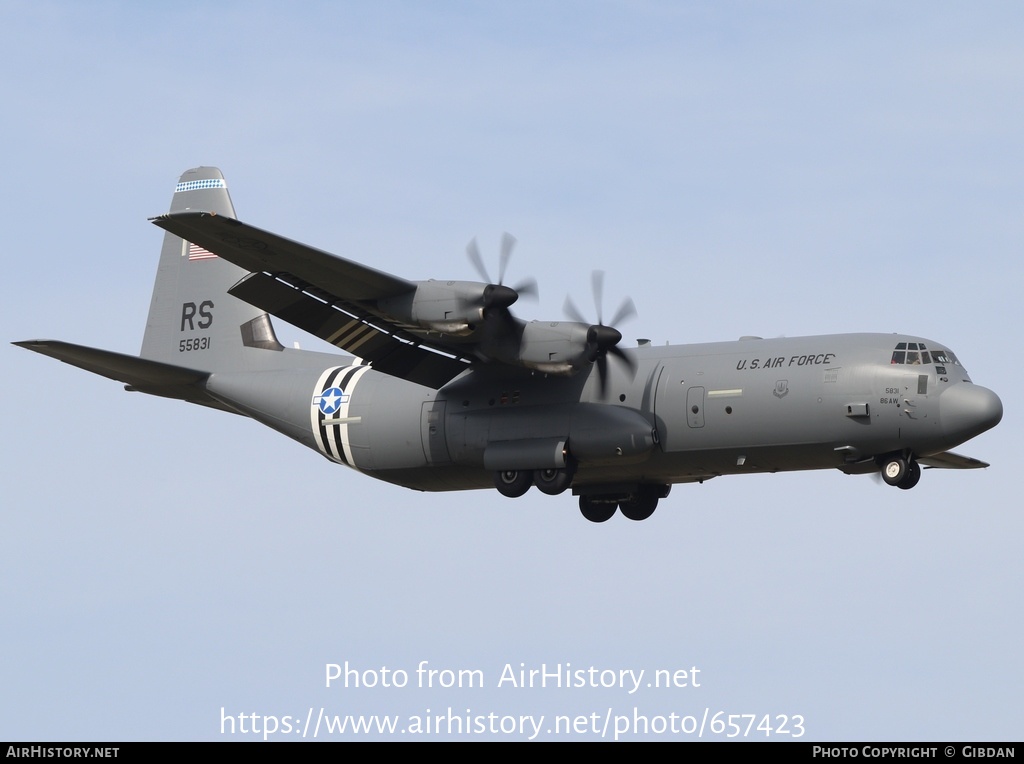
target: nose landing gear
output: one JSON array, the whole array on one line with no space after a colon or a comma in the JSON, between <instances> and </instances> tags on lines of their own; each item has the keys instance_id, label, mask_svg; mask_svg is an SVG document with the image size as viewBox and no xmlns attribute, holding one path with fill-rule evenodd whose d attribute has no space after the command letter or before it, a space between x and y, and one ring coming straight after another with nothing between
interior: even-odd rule
<instances>
[{"instance_id":1,"label":"nose landing gear","mask_svg":"<svg viewBox=\"0 0 1024 764\"><path fill-rule=\"evenodd\" d=\"M901 455L892 455L882 459L880 470L882 478L887 484L906 490L913 488L919 482L921 475L921 469L916 459L911 456L905 457Z\"/></svg>"}]
</instances>

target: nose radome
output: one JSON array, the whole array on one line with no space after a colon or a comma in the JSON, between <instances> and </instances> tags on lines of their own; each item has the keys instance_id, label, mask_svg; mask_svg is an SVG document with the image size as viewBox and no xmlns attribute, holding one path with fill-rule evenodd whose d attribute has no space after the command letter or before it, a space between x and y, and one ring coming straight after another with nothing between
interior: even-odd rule
<instances>
[{"instance_id":1,"label":"nose radome","mask_svg":"<svg viewBox=\"0 0 1024 764\"><path fill-rule=\"evenodd\" d=\"M994 392L984 387L965 382L954 385L941 393L939 404L940 420L943 431L948 435L956 435L966 440L994 427L1001 419L1003 412L1001 400Z\"/></svg>"}]
</instances>

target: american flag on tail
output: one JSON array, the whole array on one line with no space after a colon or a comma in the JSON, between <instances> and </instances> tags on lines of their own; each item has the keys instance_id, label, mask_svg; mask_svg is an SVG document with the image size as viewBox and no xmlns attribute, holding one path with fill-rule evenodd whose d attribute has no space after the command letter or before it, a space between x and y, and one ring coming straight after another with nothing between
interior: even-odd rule
<instances>
[{"instance_id":1,"label":"american flag on tail","mask_svg":"<svg viewBox=\"0 0 1024 764\"><path fill-rule=\"evenodd\" d=\"M184 242L185 246L183 253L190 261L195 260L212 259L218 257L215 254L197 245L190 242Z\"/></svg>"}]
</instances>

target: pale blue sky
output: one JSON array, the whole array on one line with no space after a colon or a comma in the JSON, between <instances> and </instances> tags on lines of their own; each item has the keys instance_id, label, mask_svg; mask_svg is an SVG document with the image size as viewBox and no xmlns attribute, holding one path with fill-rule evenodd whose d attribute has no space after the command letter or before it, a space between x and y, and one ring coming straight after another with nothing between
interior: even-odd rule
<instances>
[{"instance_id":1,"label":"pale blue sky","mask_svg":"<svg viewBox=\"0 0 1024 764\"><path fill-rule=\"evenodd\" d=\"M8 341L45 337L136 353L141 341L162 233L145 219L166 210L179 173L200 163L222 167L241 219L408 278L475 278L463 249L473 235L492 259L505 229L520 239L508 278L537 277L542 299L520 307L520 316L558 319L567 292L587 311L590 270L605 268L608 306L631 294L640 314L623 332L660 343L858 331L907 331L946 343L1005 404L1003 423L957 450L993 463L986 472L929 471L910 493L835 472L727 478L676 488L649 522L585 523L570 496L412 493L345 470L246 419L126 392L117 384L10 346L3 351L3 510L0 514L0 739L219 739L220 707L231 713L420 713L449 707L481 713L711 713L803 714L809 739L1021 739L1023 660L1019 649L1024 568L1019 493L1021 360L1017 351L1024 188L1024 11L1017 3L306 3L300 12L277 3L0 3L0 10L5 178L0 206L7 246L2 322ZM702 668L702 688L684 691L511 690L492 687L504 664L523 662L624 669ZM324 664L348 661L362 667L431 665L484 670L489 687L467 691L323 689ZM281 340L314 344L278 321Z\"/></svg>"}]
</instances>

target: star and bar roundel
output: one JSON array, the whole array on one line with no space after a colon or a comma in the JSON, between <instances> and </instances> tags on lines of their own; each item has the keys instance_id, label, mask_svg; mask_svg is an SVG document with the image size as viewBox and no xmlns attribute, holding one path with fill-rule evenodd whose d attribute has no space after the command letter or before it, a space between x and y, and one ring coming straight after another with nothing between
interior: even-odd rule
<instances>
[{"instance_id":1,"label":"star and bar roundel","mask_svg":"<svg viewBox=\"0 0 1024 764\"><path fill-rule=\"evenodd\" d=\"M325 456L333 461L356 468L349 440L348 426L352 423L349 419L348 412L352 394L359 379L369 370L370 366L354 365L329 368L321 374L315 387L311 402L311 429L318 448Z\"/></svg>"}]
</instances>

